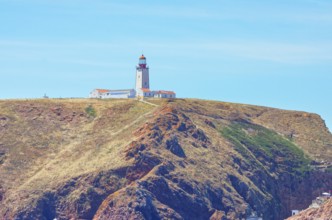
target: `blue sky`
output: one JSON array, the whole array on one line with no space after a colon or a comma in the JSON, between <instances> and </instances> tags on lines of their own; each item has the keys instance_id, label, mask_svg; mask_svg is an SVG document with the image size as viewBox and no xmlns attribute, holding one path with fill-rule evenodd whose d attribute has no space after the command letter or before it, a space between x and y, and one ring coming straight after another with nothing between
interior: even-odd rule
<instances>
[{"instance_id":1,"label":"blue sky","mask_svg":"<svg viewBox=\"0 0 332 220\"><path fill-rule=\"evenodd\" d=\"M143 0L139 1L73 0L0 0L0 74L1 78L0 99L9 98L30 98L41 97L46 93L51 97L86 97L93 88L134 88L135 66L142 51L146 56L150 69L151 85L152 89L165 89L177 91L178 97L200 98L268 106L293 110L300 110L319 113L332 129L332 105L331 101L332 87L332 2L328 0L215 0L197 1L177 0L161 1Z\"/></svg>"}]
</instances>

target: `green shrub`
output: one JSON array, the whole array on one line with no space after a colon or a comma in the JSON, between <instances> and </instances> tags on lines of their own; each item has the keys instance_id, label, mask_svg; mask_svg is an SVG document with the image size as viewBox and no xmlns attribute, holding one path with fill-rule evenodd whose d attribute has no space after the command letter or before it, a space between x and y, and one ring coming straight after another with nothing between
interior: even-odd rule
<instances>
[{"instance_id":1,"label":"green shrub","mask_svg":"<svg viewBox=\"0 0 332 220\"><path fill-rule=\"evenodd\" d=\"M95 118L96 116L96 110L92 107L94 106L90 105L86 108L85 109L86 114L87 113L89 117Z\"/></svg>"}]
</instances>

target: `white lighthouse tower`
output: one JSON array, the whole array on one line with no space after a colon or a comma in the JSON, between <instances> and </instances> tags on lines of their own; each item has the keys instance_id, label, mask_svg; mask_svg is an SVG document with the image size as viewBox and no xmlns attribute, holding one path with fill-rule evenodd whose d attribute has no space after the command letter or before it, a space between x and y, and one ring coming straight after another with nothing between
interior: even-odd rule
<instances>
[{"instance_id":1,"label":"white lighthouse tower","mask_svg":"<svg viewBox=\"0 0 332 220\"><path fill-rule=\"evenodd\" d=\"M152 97L153 95L154 94L150 91L149 78L149 68L147 65L146 61L146 57L142 54L139 59L139 63L137 67L136 65L136 96L145 97Z\"/></svg>"}]
</instances>

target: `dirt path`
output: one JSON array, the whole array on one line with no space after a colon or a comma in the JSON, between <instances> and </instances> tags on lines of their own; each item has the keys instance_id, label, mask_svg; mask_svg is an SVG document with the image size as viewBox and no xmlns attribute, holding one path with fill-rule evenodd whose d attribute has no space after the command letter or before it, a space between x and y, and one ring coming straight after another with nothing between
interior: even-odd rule
<instances>
[{"instance_id":1,"label":"dirt path","mask_svg":"<svg viewBox=\"0 0 332 220\"><path fill-rule=\"evenodd\" d=\"M139 121L144 117L145 117L150 114L156 109L154 108L149 111L141 115L133 121L130 123L126 125L119 130L111 134L113 136L118 134L130 127L137 123ZM147 104L154 105L152 106L158 107L158 105L155 105L155 104L144 101L140 101L145 103Z\"/></svg>"},{"instance_id":2,"label":"dirt path","mask_svg":"<svg viewBox=\"0 0 332 220\"><path fill-rule=\"evenodd\" d=\"M142 100L139 100L139 101L144 103L147 104L154 106L157 106L155 107L159 106L159 105L152 103Z\"/></svg>"}]
</instances>

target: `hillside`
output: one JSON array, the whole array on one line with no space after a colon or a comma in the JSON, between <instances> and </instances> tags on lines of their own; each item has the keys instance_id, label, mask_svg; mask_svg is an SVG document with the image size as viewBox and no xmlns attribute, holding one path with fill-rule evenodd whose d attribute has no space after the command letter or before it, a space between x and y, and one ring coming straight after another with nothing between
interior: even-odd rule
<instances>
[{"instance_id":1,"label":"hillside","mask_svg":"<svg viewBox=\"0 0 332 220\"><path fill-rule=\"evenodd\" d=\"M287 219L288 220L331 220L332 218L332 198L331 198L320 207L316 209L317 208L309 208L303 211L298 214Z\"/></svg>"},{"instance_id":2,"label":"hillside","mask_svg":"<svg viewBox=\"0 0 332 220\"><path fill-rule=\"evenodd\" d=\"M49 100L16 100L0 101L0 218L5 219L183 219L242 219L254 210L265 219L277 220L289 217L291 209L305 209L320 191L332 188L332 173L315 171L308 166L314 160L332 161L332 137L319 115L309 113L290 111L247 105L199 100L149 100L159 106L151 105L133 100L81 100L51 99Z\"/></svg>"}]
</instances>

